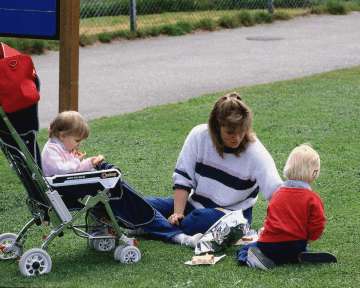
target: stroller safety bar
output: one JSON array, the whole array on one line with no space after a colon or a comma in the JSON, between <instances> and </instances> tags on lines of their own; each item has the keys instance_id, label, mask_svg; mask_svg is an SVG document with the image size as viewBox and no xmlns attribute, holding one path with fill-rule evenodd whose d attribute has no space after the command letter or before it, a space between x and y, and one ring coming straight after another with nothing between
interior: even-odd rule
<instances>
[{"instance_id":1,"label":"stroller safety bar","mask_svg":"<svg viewBox=\"0 0 360 288\"><path fill-rule=\"evenodd\" d=\"M97 171L75 173L63 175L57 175L49 177L46 177L46 179L50 185L55 188L60 187L78 185L98 183L105 189L110 189L114 188L121 177L120 171L116 169L109 169L105 170Z\"/></svg>"}]
</instances>

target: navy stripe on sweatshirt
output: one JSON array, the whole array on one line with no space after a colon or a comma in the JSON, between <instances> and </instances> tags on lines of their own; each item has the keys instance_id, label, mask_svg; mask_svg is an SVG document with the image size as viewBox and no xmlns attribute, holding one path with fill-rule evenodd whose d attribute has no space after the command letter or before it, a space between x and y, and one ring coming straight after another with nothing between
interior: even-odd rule
<instances>
[{"instance_id":1,"label":"navy stripe on sweatshirt","mask_svg":"<svg viewBox=\"0 0 360 288\"><path fill-rule=\"evenodd\" d=\"M246 180L241 179L227 173L221 170L199 162L196 162L195 172L204 177L206 177L217 181L223 184L224 185L237 190L244 190L248 189L252 187L256 184L256 181Z\"/></svg>"},{"instance_id":2,"label":"navy stripe on sweatshirt","mask_svg":"<svg viewBox=\"0 0 360 288\"><path fill-rule=\"evenodd\" d=\"M210 199L201 195L199 195L195 193L191 197L191 199L200 203L206 208L210 208L223 207ZM256 195L257 197L259 191L259 187L257 186L255 190L248 196L244 199L236 203L235 203L231 205L235 205L246 200L247 199L252 198L256 198Z\"/></svg>"},{"instance_id":3,"label":"navy stripe on sweatshirt","mask_svg":"<svg viewBox=\"0 0 360 288\"><path fill-rule=\"evenodd\" d=\"M181 175L191 181L192 180L190 176L185 172L178 169L175 169L174 172Z\"/></svg>"}]
</instances>

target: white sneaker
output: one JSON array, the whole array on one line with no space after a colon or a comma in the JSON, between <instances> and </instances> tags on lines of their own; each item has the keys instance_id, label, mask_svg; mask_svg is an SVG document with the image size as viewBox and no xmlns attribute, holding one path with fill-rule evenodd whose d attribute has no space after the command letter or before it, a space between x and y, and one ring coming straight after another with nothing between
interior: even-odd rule
<instances>
[{"instance_id":1,"label":"white sneaker","mask_svg":"<svg viewBox=\"0 0 360 288\"><path fill-rule=\"evenodd\" d=\"M173 242L176 243L193 248L195 248L196 245L200 239L203 235L202 233L199 233L192 236L182 233L175 235L172 239Z\"/></svg>"},{"instance_id":2,"label":"white sneaker","mask_svg":"<svg viewBox=\"0 0 360 288\"><path fill-rule=\"evenodd\" d=\"M269 258L264 255L258 247L251 247L248 249L247 264L248 266L254 268L259 268L263 270L268 270L275 267L275 263Z\"/></svg>"}]
</instances>

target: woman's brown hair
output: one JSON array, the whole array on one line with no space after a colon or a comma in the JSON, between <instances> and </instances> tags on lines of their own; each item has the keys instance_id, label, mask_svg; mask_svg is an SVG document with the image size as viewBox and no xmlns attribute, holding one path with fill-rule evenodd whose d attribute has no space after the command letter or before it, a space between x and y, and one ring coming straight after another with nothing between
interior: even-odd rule
<instances>
[{"instance_id":1,"label":"woman's brown hair","mask_svg":"<svg viewBox=\"0 0 360 288\"><path fill-rule=\"evenodd\" d=\"M225 127L229 130L235 130L240 128L245 134L243 139L239 146L234 150L234 154L237 156L246 149L248 143L255 141L255 135L252 130L252 113L250 109L242 100L240 95L236 92L231 92L218 99L213 108L210 114L209 120L208 122L211 139L217 151L222 158L223 156L225 146L221 137L220 130L221 127Z\"/></svg>"}]
</instances>

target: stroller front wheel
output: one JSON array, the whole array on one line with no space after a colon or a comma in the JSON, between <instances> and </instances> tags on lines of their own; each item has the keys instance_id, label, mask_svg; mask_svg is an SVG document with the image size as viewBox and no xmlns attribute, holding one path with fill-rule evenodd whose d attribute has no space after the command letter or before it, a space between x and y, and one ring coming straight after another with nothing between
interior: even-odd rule
<instances>
[{"instance_id":1,"label":"stroller front wheel","mask_svg":"<svg viewBox=\"0 0 360 288\"><path fill-rule=\"evenodd\" d=\"M133 246L127 246L121 245L116 248L114 252L114 259L117 261L119 261L124 264L130 264L139 262L141 258L141 253L139 249L137 247Z\"/></svg>"},{"instance_id":2,"label":"stroller front wheel","mask_svg":"<svg viewBox=\"0 0 360 288\"><path fill-rule=\"evenodd\" d=\"M15 259L22 254L22 249L18 245L14 245L15 241L16 241L17 235L12 233L5 233L0 235L0 260L4 260Z\"/></svg>"},{"instance_id":3,"label":"stroller front wheel","mask_svg":"<svg viewBox=\"0 0 360 288\"><path fill-rule=\"evenodd\" d=\"M115 248L116 244L115 243L115 239L109 238L104 238L102 239L92 239L88 242L90 242L89 246L94 248L97 251L103 252L107 252L111 251Z\"/></svg>"},{"instance_id":4,"label":"stroller front wheel","mask_svg":"<svg viewBox=\"0 0 360 288\"><path fill-rule=\"evenodd\" d=\"M38 276L44 274L50 273L52 266L52 261L49 255L45 250L38 248L32 248L24 253L20 259L19 264L19 268L22 275L30 277L34 276Z\"/></svg>"}]
</instances>

